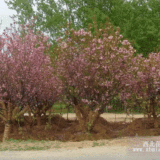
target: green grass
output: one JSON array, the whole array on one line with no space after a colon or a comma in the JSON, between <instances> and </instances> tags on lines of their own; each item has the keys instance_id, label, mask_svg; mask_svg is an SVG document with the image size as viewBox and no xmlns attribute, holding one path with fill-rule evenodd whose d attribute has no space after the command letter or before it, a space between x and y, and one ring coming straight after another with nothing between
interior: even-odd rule
<instances>
[{"instance_id":1,"label":"green grass","mask_svg":"<svg viewBox=\"0 0 160 160\"><path fill-rule=\"evenodd\" d=\"M53 105L52 109L54 109L54 113L68 113L68 109L67 109L65 104L56 104L54 105ZM73 108L71 107L69 107L69 113L73 113ZM48 114L48 111L47 112Z\"/></svg>"},{"instance_id":2,"label":"green grass","mask_svg":"<svg viewBox=\"0 0 160 160\"><path fill-rule=\"evenodd\" d=\"M99 146L99 143L98 143L94 141L93 140L93 144L92 147Z\"/></svg>"},{"instance_id":3,"label":"green grass","mask_svg":"<svg viewBox=\"0 0 160 160\"><path fill-rule=\"evenodd\" d=\"M97 143L99 142L93 141L93 143L92 147L99 146L104 146L105 144L105 142Z\"/></svg>"},{"instance_id":4,"label":"green grass","mask_svg":"<svg viewBox=\"0 0 160 160\"><path fill-rule=\"evenodd\" d=\"M73 113L73 108L71 107L69 107L69 112L68 111L68 109L67 109L65 104L61 104L55 103L51 109L54 109L54 113L68 113ZM49 111L45 112L48 113L48 112Z\"/></svg>"},{"instance_id":5,"label":"green grass","mask_svg":"<svg viewBox=\"0 0 160 160\"><path fill-rule=\"evenodd\" d=\"M34 150L46 150L51 148L52 146L50 142L48 141L43 141L45 140L39 141L30 139L26 141L22 140L18 140L10 139L7 141L2 143L1 141L0 144L0 151L7 151L5 150L14 151L19 151ZM55 148L59 148L61 147L56 145Z\"/></svg>"}]
</instances>

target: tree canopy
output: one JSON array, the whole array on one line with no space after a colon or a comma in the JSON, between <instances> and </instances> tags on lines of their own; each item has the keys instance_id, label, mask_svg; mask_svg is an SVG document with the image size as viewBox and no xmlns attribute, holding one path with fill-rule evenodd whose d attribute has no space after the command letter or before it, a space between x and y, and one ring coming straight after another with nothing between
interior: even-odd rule
<instances>
[{"instance_id":1,"label":"tree canopy","mask_svg":"<svg viewBox=\"0 0 160 160\"><path fill-rule=\"evenodd\" d=\"M6 2L10 9L13 9L17 11L17 15L13 16L18 18L18 23L24 24L34 16L38 16L37 17L36 27L42 31L48 33L52 44L55 44L58 37L62 37L67 26L66 23L70 22L73 29L78 30L82 28L87 30L89 23L93 23L93 16L96 15L96 19L99 25L102 22L104 25L106 22L106 17L108 16L112 24L116 27L120 27L121 33L125 39L127 38L136 50L136 54L142 53L144 57L148 57L148 54L152 52L159 51L160 44L159 41L159 37L160 33L159 29L160 19L159 14L160 0L132 0L128 1L122 0L94 0L90 1L86 0L44 0L35 0L35 2L32 0L25 1L27 0L8 0L4 2ZM37 7L37 12L34 11L33 8L36 3ZM94 28L91 32L94 33Z\"/></svg>"}]
</instances>

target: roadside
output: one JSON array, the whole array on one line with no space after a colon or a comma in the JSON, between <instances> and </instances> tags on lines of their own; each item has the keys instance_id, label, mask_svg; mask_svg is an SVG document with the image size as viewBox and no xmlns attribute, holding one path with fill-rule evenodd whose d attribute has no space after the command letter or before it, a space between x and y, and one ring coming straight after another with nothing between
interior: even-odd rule
<instances>
[{"instance_id":1,"label":"roadside","mask_svg":"<svg viewBox=\"0 0 160 160\"><path fill-rule=\"evenodd\" d=\"M0 143L0 151L10 150L11 151L15 150L19 151L30 150L59 150L78 149L95 147L100 146L123 146L127 147L128 145L133 143L131 142L133 138L125 137L123 138L105 139L94 141L86 141L74 142L66 141L68 142L54 141L50 141L42 140L44 141L30 140L32 139L26 140L28 141L10 139L10 140L4 143ZM126 116L126 114L119 114L109 113L105 113L100 116L104 118L109 122L120 122L125 120ZM69 119L76 119L76 117L75 113L69 113L68 116ZM135 118L141 118L144 116L141 114L137 114L133 116ZM128 116L126 120L126 122L130 122L132 121L132 116ZM66 119L67 119L67 114L63 114L62 116ZM25 113L25 116L27 116L27 113ZM132 141L135 142L135 140Z\"/></svg>"},{"instance_id":2,"label":"roadside","mask_svg":"<svg viewBox=\"0 0 160 160\"><path fill-rule=\"evenodd\" d=\"M155 141L153 142L159 141L160 136L156 136L158 137L126 137L118 139L110 140L100 140L95 143L99 143L103 142L106 144L103 146L97 146L93 147L91 141L75 142L62 142L64 143L59 142L59 146L63 147L61 148L52 148L48 150L42 151L10 151L0 152L1 159L4 160L10 160L11 158L14 160L43 160L47 159L48 160L60 160L58 159L65 160L78 160L79 158L82 160L94 160L98 159L105 160L106 158L110 160L114 159L121 160L125 160L129 159L131 160L138 159L145 160L156 159L160 156L160 152L144 152L137 152L132 150L135 148L143 148L144 150L143 145L144 141ZM85 144L89 144L86 147ZM79 147L81 146L82 148Z\"/></svg>"},{"instance_id":3,"label":"roadside","mask_svg":"<svg viewBox=\"0 0 160 160\"><path fill-rule=\"evenodd\" d=\"M2 144L0 142L0 150L1 148L0 156L2 160L11 160L9 159L18 160L47 160L60 160L58 159L65 160L78 160L79 158L82 160L92 160L97 159L106 160L106 156L110 160L114 159L121 160L126 160L131 159L129 160L140 159L144 160L157 159L160 155L160 148L158 152L145 152L145 147L143 146L145 142L152 142L156 143L160 142L160 136L149 136L145 137L136 135L137 136L108 139L103 139L95 141L87 141L73 142L67 141L69 142L53 141L43 141L29 140L27 141L11 140ZM116 114L110 113L105 113L100 116L104 118L111 122L115 121L117 122L124 121L126 117L126 114ZM75 119L76 117L74 113L69 113L68 116L69 119ZM143 115L138 114L133 116L135 118L142 118ZM132 115L127 118L128 123L132 119ZM67 118L67 114L62 114L65 119Z\"/></svg>"}]
</instances>

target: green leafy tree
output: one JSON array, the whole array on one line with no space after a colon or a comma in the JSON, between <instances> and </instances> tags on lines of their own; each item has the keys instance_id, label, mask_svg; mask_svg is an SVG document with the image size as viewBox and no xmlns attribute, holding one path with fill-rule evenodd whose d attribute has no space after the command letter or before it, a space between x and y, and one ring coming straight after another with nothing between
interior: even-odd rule
<instances>
[{"instance_id":1,"label":"green leafy tree","mask_svg":"<svg viewBox=\"0 0 160 160\"><path fill-rule=\"evenodd\" d=\"M18 14L14 17L18 17L20 24L23 24L34 16L38 16L37 17L36 27L42 31L48 33L50 38L50 42L54 45L56 44L56 38L64 36L64 32L67 27L66 23L71 23L71 27L76 30L83 28L85 31L87 28L89 23L93 23L93 16L96 15L96 20L98 24L97 28L99 29L101 23L104 24L104 29L107 15L116 30L116 27L120 27L121 33L126 40L126 37L137 51L135 55L139 54L143 54L144 57L148 57L148 54L152 52L158 52L160 48L160 41L159 37L160 33L159 29L160 17L159 9L160 5L160 0L132 0L128 1L124 0L94 0L90 1L86 0L57 0L59 1L52 0L48 0L44 1L40 0L36 0L37 8L37 13L33 9L34 4L32 0L25 1L23 0L7 0L8 2L5 1L10 8L16 10ZM95 32L94 28L90 29L93 35ZM52 54L53 46L51 46Z\"/></svg>"},{"instance_id":2,"label":"green leafy tree","mask_svg":"<svg viewBox=\"0 0 160 160\"><path fill-rule=\"evenodd\" d=\"M93 1L92 2L84 0L83 2L84 2L83 6L78 9L77 14L77 15L79 19L83 24L83 28L85 28L86 27L88 23L92 23L92 18L93 14L96 14L98 23L101 22L105 25L106 16L109 16L110 20L114 26L122 28L121 29L121 31L122 35L130 41L132 45L137 51L135 55L139 54L143 54L144 57L148 57L148 54L152 52L159 51L159 44L160 46L159 39L159 19L160 19L159 15L159 11L160 1L158 0L134 0L130 1L118 0L109 0L105 1L101 0Z\"/></svg>"},{"instance_id":3,"label":"green leafy tree","mask_svg":"<svg viewBox=\"0 0 160 160\"><path fill-rule=\"evenodd\" d=\"M154 5L154 7L152 6L151 8L151 4L155 4L160 5L160 1L154 0L154 2L149 0L148 1L142 0L136 1L138 0L133 0L133 1L125 3L122 7L116 8L114 10L112 15L117 15L121 12L125 15L119 14L119 21L118 23L118 18L114 20L114 17L110 17L114 25L118 25L121 29L123 37L129 39L135 49L137 50L137 54L138 54L142 53L144 57L148 57L148 54L154 51L158 51L159 45L159 41L158 37L159 33L159 16L158 11ZM130 40L134 40L134 44L132 41Z\"/></svg>"},{"instance_id":4,"label":"green leafy tree","mask_svg":"<svg viewBox=\"0 0 160 160\"><path fill-rule=\"evenodd\" d=\"M16 16L18 19L18 23L21 24L26 24L28 20L29 20L35 16L37 17L36 26L38 28L42 31L49 34L51 42L55 41L58 37L63 35L66 22L72 22L73 25L75 20L76 19L74 15L74 11L77 7L76 6L76 1L74 0L59 0L58 2L54 0L45 0L47 1L38 0L34 3L33 4L33 0L27 0L29 1L21 0L7 0L9 1L5 1L11 10L12 9L13 9L17 11L18 15L13 15L14 19ZM36 13L33 9L33 5L34 7L36 3L37 7L37 11L38 10Z\"/></svg>"}]
</instances>

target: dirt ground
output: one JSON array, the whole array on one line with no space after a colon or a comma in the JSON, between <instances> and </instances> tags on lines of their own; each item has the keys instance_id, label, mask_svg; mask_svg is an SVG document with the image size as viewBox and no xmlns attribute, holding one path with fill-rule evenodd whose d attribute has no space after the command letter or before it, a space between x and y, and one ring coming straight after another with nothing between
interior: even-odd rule
<instances>
[{"instance_id":1,"label":"dirt ground","mask_svg":"<svg viewBox=\"0 0 160 160\"><path fill-rule=\"evenodd\" d=\"M154 128L154 124L153 120L149 122L143 118L143 115L136 115L127 117L126 122L125 121L126 114L114 114L108 113L102 114L91 133L92 134L84 133L80 130L74 113L70 113L68 116L69 120L67 120L67 113L61 116L58 114L53 115L51 121L51 125L47 127L46 123L48 122L48 118L44 119L43 115L41 121L42 125L39 127L35 124L31 129L27 124L28 115L25 115L24 122L17 123L16 126L17 129L11 130L10 138L20 140L26 140L30 139L35 140L49 140L48 144L53 143L57 145L61 148L80 148L93 147L93 145L117 145L126 146L130 137L145 136L160 136L160 125L158 128ZM4 125L1 120L0 125L0 141L2 140L4 129ZM23 130L17 130L19 125Z\"/></svg>"}]
</instances>

